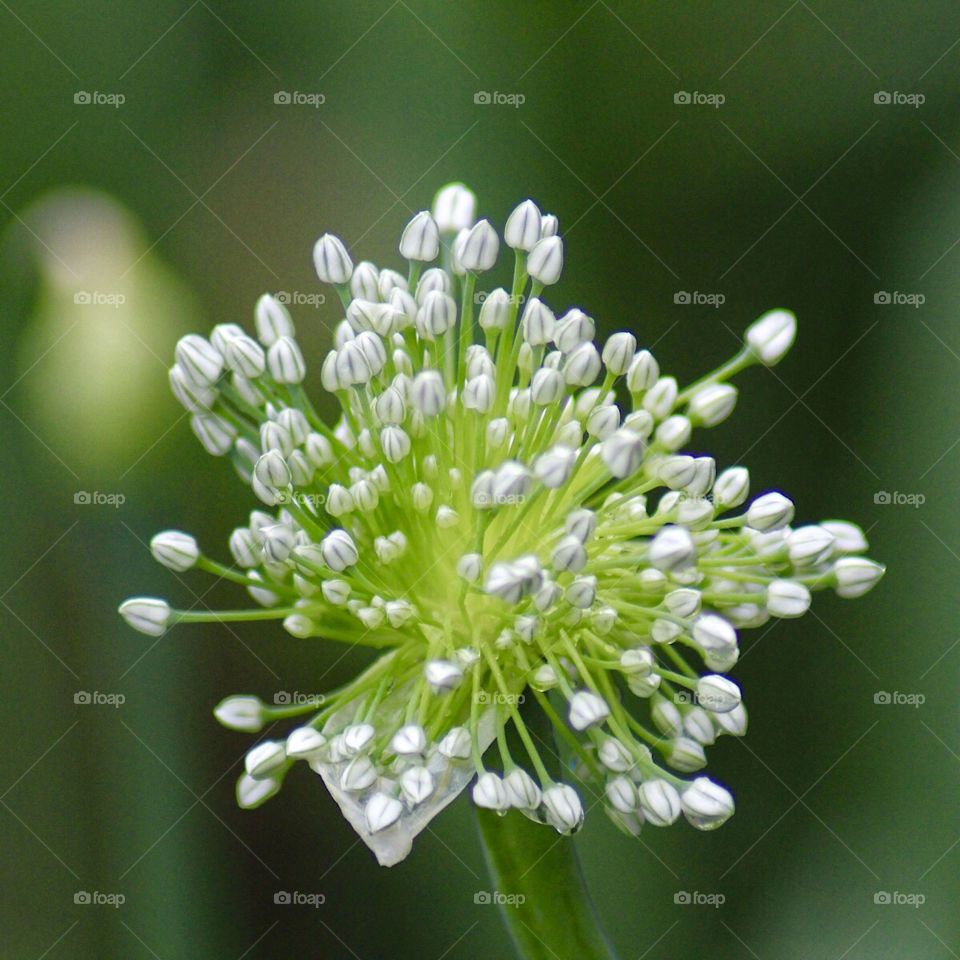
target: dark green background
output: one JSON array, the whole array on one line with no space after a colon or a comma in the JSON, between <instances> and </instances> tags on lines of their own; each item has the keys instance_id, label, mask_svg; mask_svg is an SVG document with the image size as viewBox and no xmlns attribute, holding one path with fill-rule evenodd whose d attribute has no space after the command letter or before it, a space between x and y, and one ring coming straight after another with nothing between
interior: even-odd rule
<instances>
[{"instance_id":1,"label":"dark green background","mask_svg":"<svg viewBox=\"0 0 960 960\"><path fill-rule=\"evenodd\" d=\"M596 812L577 841L601 912L623 957L947 958L960 952L957 686L958 438L960 203L960 14L955 3L656 3L247 2L0 2L2 375L2 717L3 957L43 958L502 957L509 951L493 907L474 904L474 892L488 888L469 803L457 803L396 869L378 869L315 780L301 771L270 804L251 814L235 809L232 787L248 738L219 729L209 711L228 692L317 691L348 678L360 660L329 645L299 643L273 627L177 629L158 643L127 630L113 611L125 595L155 592L187 605L210 586L200 575L178 579L152 562L143 544L157 528L183 526L218 556L252 500L225 465L204 455L165 387L165 371L180 333L249 318L263 290L318 293L309 251L320 232L338 232L359 257L392 265L404 220L449 179L468 181L495 223L526 195L560 216L568 263L550 302L584 306L606 331L629 326L684 381L731 355L742 327L767 307L790 306L801 319L796 351L775 371L749 371L737 415L699 442L723 463L746 462L758 489L778 485L795 497L802 520L842 515L862 524L889 574L876 592L854 604L819 596L811 616L748 635L737 675L751 712L751 734L710 750L710 772L736 791L738 815L719 833L645 829L641 844L629 844ZM333 303L294 310L305 348L317 358L339 316ZM74 306L75 290L125 293L122 309ZM273 905L276 890L325 894L323 908ZM673 905L678 890L724 894L722 908ZM122 708L74 705L77 690L124 694ZM77 890L124 894L121 908L74 905ZM277 90L325 94L323 107L274 105ZM522 107L474 105L477 90L524 94ZM673 103L679 90L725 94L722 108ZM677 291L724 294L721 308L675 305ZM124 494L123 507L74 504L79 490ZM122 107L74 104L80 90L124 94ZM924 695L921 708L873 703L878 690ZM874 904L876 891L925 895L922 907ZM877 91L924 94L922 106L875 104ZM875 304L878 291L923 295L921 307ZM878 490L925 497L921 506L874 503ZM240 593L220 584L202 602L231 605Z\"/></svg>"}]
</instances>

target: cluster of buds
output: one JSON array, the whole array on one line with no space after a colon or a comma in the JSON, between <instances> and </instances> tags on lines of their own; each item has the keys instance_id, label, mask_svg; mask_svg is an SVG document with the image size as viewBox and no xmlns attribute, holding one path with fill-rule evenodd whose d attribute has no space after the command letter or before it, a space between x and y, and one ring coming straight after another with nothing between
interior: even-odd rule
<instances>
[{"instance_id":1,"label":"cluster of buds","mask_svg":"<svg viewBox=\"0 0 960 960\"><path fill-rule=\"evenodd\" d=\"M172 623L278 620L294 638L334 640L375 650L370 665L346 686L301 704L268 705L253 696L230 697L214 713L225 726L251 734L293 717L297 727L250 750L237 790L240 805L253 808L275 794L298 760L319 774L357 831L385 865L399 861L428 821L471 784L475 804L503 813L512 808L565 834L579 829L587 807L598 801L627 834L685 819L698 829L715 829L735 810L730 792L702 774L706 748L722 735L743 736L748 720L738 685L725 675L738 662L738 630L806 612L814 590L831 588L842 597L860 597L881 577L884 568L861 555L867 545L860 528L840 520L793 527L794 503L777 491L749 500L749 472L738 465L718 473L713 458L683 454L693 429L718 425L732 413L739 395L730 378L749 365L776 365L794 343L796 318L785 310L770 311L751 325L735 358L683 389L627 331L596 345L594 320L577 307L557 314L542 296L561 274L564 251L556 220L527 199L507 218L503 239L514 261L512 286L479 293L476 281L499 261L502 240L487 219L475 220L475 196L461 184L448 185L405 228L399 245L407 273L353 261L340 239L326 233L313 248L317 275L339 293L344 313L318 377L341 410L335 426L324 424L302 385L307 370L289 311L269 294L255 305L255 338L233 323L179 341L169 383L208 452L228 459L262 505L229 537L233 566L205 557L191 535L168 530L151 541L155 559L177 572L196 567L243 585L258 607L234 611L178 610L153 597L127 600L120 612L137 630L159 637ZM554 729L561 762L537 730L544 715Z\"/></svg>"}]
</instances>

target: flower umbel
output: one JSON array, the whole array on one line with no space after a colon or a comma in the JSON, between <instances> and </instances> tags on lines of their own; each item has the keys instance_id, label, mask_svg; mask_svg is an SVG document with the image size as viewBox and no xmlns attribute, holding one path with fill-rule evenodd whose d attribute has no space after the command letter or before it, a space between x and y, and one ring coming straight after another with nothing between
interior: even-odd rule
<instances>
[{"instance_id":1,"label":"flower umbel","mask_svg":"<svg viewBox=\"0 0 960 960\"><path fill-rule=\"evenodd\" d=\"M455 183L406 226L400 244L408 274L352 261L341 240L326 233L313 249L317 274L337 289L345 311L318 377L343 412L333 428L323 423L302 384L307 369L288 310L268 294L255 307L256 340L233 323L179 341L169 383L208 452L228 458L262 504L230 537L233 567L209 559L189 534L166 530L150 543L156 560L179 573L195 567L244 585L259 608L216 612L175 609L155 598L128 599L119 610L133 628L157 637L175 622L279 620L293 637L335 640L379 651L372 663L344 688L298 703L269 705L252 696L229 697L215 709L218 721L250 734L275 721L298 718L285 740L266 740L250 750L236 790L240 806L255 807L275 794L299 759L319 774L359 834L387 866L405 857L416 834L472 781L475 804L501 812L513 808L566 834L581 826L586 796L599 798L619 828L634 835L645 821L662 827L683 816L697 829L715 829L735 810L730 792L702 775L706 748L720 735L744 735L748 721L738 685L724 675L738 661L738 630L807 612L813 591L831 587L841 596L862 596L884 570L859 554L868 547L860 528L840 520L791 528L795 506L778 491L748 501L750 477L743 466L717 473L713 458L682 454L694 428L714 426L730 416L739 395L728 380L751 364L776 365L795 340L795 318L786 310L772 310L749 327L738 355L683 390L626 331L594 345L595 321L576 307L558 316L542 297L562 272L564 252L556 221L527 199L508 218L504 238L514 258L513 287L477 293L478 278L496 264L502 242L488 220L475 221L475 196ZM571 784L561 782L529 720L539 708L556 730Z\"/></svg>"}]
</instances>

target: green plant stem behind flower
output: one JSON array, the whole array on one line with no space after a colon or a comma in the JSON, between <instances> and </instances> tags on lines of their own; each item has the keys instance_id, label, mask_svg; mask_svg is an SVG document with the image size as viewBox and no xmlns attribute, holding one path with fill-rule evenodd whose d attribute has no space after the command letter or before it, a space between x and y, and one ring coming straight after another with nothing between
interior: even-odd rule
<instances>
[{"instance_id":1,"label":"green plant stem behind flower","mask_svg":"<svg viewBox=\"0 0 960 960\"><path fill-rule=\"evenodd\" d=\"M572 839L543 829L515 810L504 816L478 808L478 821L492 883L501 899L500 910L521 958L525 960L615 960L616 955L603 933L586 888Z\"/></svg>"}]
</instances>

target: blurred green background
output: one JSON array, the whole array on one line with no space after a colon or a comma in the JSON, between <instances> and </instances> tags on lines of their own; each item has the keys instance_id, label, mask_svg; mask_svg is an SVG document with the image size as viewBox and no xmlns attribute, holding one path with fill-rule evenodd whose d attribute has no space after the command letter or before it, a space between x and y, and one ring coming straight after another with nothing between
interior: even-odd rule
<instances>
[{"instance_id":1,"label":"blurred green background","mask_svg":"<svg viewBox=\"0 0 960 960\"><path fill-rule=\"evenodd\" d=\"M218 728L210 709L229 692L319 691L349 678L358 660L254 624L177 630L156 643L123 627L114 609L137 592L232 606L238 591L156 567L144 545L155 530L182 526L223 557L228 533L253 504L227 467L204 454L166 388L166 370L179 335L223 321L250 322L255 298L267 289L301 295L293 309L304 348L319 356L339 315L334 302L317 305L309 249L320 232L338 232L358 258L392 265L402 224L451 178L468 181L495 223L528 194L560 217L568 264L550 302L584 306L606 331L629 326L683 382L732 354L741 328L767 307L790 306L802 323L796 350L776 371L749 371L737 415L702 441L722 464L747 463L757 490L778 485L795 497L802 520L841 516L862 523L888 578L857 604L819 595L812 615L747 635L737 675L752 715L750 736L712 748L709 770L736 793L739 814L719 833L649 829L632 845L596 814L577 840L599 908L624 958L700 955L736 958L945 958L960 953L960 864L957 589L960 525L954 490L960 463L958 298L960 294L960 20L955 3L621 2L454 3L424 0L253 3L0 0L0 84L4 92L0 180L2 599L2 956L16 960L47 958L502 957L510 950L493 907L473 903L488 885L469 804L458 801L398 868L379 869L312 776L291 777L281 796L253 814L236 810L232 788L248 738ZM322 908L274 905L277 890L325 894ZM722 908L674 904L677 891L723 894ZM522 106L474 103L477 91L523 94ZM278 91L324 95L322 106L274 103ZM123 895L122 906L74 903L78 891ZM122 706L74 703L79 691L123 696ZM874 702L882 692L923 695L921 707ZM676 101L679 92L724 95L721 106ZM921 906L874 902L880 892L926 898ZM115 502L80 502L82 490Z\"/></svg>"}]
</instances>

